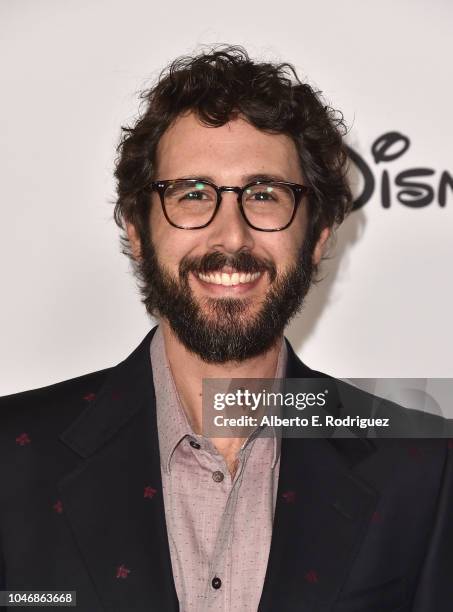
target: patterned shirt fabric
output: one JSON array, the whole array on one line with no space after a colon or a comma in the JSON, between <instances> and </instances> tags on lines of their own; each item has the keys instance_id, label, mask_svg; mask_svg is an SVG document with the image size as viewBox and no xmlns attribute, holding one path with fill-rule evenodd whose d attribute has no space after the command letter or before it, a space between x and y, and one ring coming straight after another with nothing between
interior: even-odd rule
<instances>
[{"instance_id":1,"label":"patterned shirt fabric","mask_svg":"<svg viewBox=\"0 0 453 612\"><path fill-rule=\"evenodd\" d=\"M239 451L237 470L232 478L223 457L209 439L193 432L179 398L166 354L162 331L159 326L151 342L151 359L156 399L157 422L165 514L174 581L181 612L256 612L262 593L269 555L280 465L280 436L273 430L269 436L262 436L263 428L257 429L248 437ZM282 339L275 378L284 378L287 359L286 343Z\"/></svg>"}]
</instances>

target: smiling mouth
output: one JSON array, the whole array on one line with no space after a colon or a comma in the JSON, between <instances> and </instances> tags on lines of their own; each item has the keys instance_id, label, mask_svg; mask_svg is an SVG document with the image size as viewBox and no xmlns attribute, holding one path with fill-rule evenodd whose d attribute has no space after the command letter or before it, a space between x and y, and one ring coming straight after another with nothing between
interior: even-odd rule
<instances>
[{"instance_id":1,"label":"smiling mouth","mask_svg":"<svg viewBox=\"0 0 453 612\"><path fill-rule=\"evenodd\" d=\"M234 272L232 273L220 272L204 274L202 273L197 273L197 277L201 280L206 283L225 286L235 286L243 284L247 284L255 282L262 274L262 272L248 273L244 273Z\"/></svg>"}]
</instances>

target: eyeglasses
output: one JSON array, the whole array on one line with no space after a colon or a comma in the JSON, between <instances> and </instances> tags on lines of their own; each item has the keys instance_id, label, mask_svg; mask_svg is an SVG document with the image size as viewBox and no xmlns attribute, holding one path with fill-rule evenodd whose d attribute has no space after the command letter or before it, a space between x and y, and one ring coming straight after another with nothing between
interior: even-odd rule
<instances>
[{"instance_id":1,"label":"eyeglasses","mask_svg":"<svg viewBox=\"0 0 453 612\"><path fill-rule=\"evenodd\" d=\"M200 229L209 225L217 214L222 201L222 192L233 192L237 194L237 201L242 216L248 225L255 230L271 232L284 230L292 223L299 205L303 196L310 191L309 187L291 182L259 180L247 184L243 187L225 186L220 187L208 181L194 178L159 181L150 183L151 191L157 191L160 197L163 212L166 219L172 226L182 229Z\"/></svg>"}]
</instances>

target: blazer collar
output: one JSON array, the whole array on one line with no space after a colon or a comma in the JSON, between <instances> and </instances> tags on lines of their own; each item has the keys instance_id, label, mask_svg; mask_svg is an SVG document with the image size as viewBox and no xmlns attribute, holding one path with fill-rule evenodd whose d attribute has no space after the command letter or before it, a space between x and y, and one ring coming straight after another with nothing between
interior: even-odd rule
<instances>
[{"instance_id":1,"label":"blazer collar","mask_svg":"<svg viewBox=\"0 0 453 612\"><path fill-rule=\"evenodd\" d=\"M147 404L152 406L155 400L150 357L150 342L157 329L156 325L145 337L135 350L123 361L111 369L102 387L95 398L81 414L59 438L82 457L87 458L98 450Z\"/></svg>"},{"instance_id":2,"label":"blazer collar","mask_svg":"<svg viewBox=\"0 0 453 612\"><path fill-rule=\"evenodd\" d=\"M107 609L131 609L147 612L152 602L159 608L170 612L179 608L172 574L163 500L153 381L149 349L154 327L132 354L109 372L97 397L59 438L81 458L80 465L58 484L65 512L88 570L97 589L101 603ZM276 609L321 611L328 610L346 578L377 502L377 493L354 473L354 468L375 450L373 444L367 439L283 439L277 500L269 562L259 612L272 612ZM301 378L326 376L303 365L287 341L288 356L286 378Z\"/></svg>"}]
</instances>

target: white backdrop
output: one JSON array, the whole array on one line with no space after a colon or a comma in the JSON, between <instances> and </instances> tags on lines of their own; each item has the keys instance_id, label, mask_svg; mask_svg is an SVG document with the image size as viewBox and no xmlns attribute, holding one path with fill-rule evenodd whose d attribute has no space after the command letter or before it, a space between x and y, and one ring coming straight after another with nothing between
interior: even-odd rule
<instances>
[{"instance_id":1,"label":"white backdrop","mask_svg":"<svg viewBox=\"0 0 453 612\"><path fill-rule=\"evenodd\" d=\"M0 395L41 386L113 365L127 356L151 327L125 257L120 253L117 229L112 219L114 193L113 162L121 126L137 115L137 95L173 57L196 50L198 44L222 42L243 44L253 57L294 62L300 74L324 91L328 100L343 111L351 129L348 142L369 166L376 181L374 196L341 227L332 259L323 267L326 280L312 290L302 314L287 332L301 358L310 366L343 377L452 377L453 296L451 268L453 251L453 189L447 187L445 207L438 206L441 172L453 173L452 126L453 90L451 76L453 4L449 0L307 1L264 4L258 0L192 3L96 0L0 0L1 124L1 210ZM397 201L396 174L414 168L432 168L434 175L420 179L434 189L434 202L422 208L411 208ZM374 140L394 130L410 138L410 148L394 161L375 163L370 149ZM383 170L388 172L392 195L391 208L383 208L380 183Z\"/></svg>"}]
</instances>

